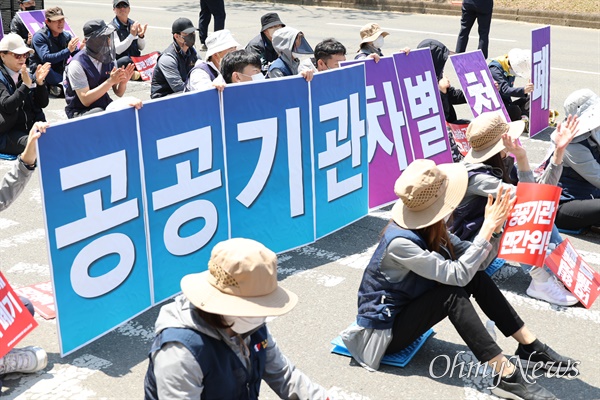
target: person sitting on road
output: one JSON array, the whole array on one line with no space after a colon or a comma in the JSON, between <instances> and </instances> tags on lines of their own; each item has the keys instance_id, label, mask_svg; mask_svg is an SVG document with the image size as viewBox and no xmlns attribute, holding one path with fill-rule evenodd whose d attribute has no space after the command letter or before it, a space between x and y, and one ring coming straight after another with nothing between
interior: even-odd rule
<instances>
[{"instance_id":1,"label":"person sitting on road","mask_svg":"<svg viewBox=\"0 0 600 400\"><path fill-rule=\"evenodd\" d=\"M181 281L182 293L173 302L162 307L156 322L156 336L149 354L149 363L144 385L146 400L195 399L229 399L258 398L262 379L280 398L321 400L328 398L325 389L314 383L285 357L270 333L266 323L267 318L286 314L293 309L298 300L296 295L278 286L277 277L277 255L260 243L249 239L235 238L218 243L212 250L207 271L184 276Z\"/></svg>"},{"instance_id":2,"label":"person sitting on road","mask_svg":"<svg viewBox=\"0 0 600 400\"><path fill-rule=\"evenodd\" d=\"M516 354L523 369L542 368L577 374L577 361L560 355L538 339L527 327L497 286L484 270L497 253L503 225L514 203L509 192L500 187L495 200L488 196L482 228L473 242L463 241L448 232L444 220L460 202L468 187L468 173L464 165L457 163L436 165L432 160L418 159L410 164L395 183L394 189L399 198L392 208L392 218L382 233L379 244L365 270L358 291L358 308L357 323L341 333L344 344L354 358L364 367L370 370L377 370L384 355L396 353L406 348L433 326L447 317L478 360L493 368L494 380L493 394L499 397L514 399L556 399L549 391L520 373L519 367L510 362L482 323L472 303L471 297L506 337L511 336L518 342Z\"/></svg>"},{"instance_id":3,"label":"person sitting on road","mask_svg":"<svg viewBox=\"0 0 600 400\"><path fill-rule=\"evenodd\" d=\"M235 50L239 45L232 35L230 31L226 29L222 29L208 35L205 42L207 47L206 56L206 62L202 60L198 60L193 68L189 73L185 86L184 92L203 90L214 87L213 82L222 83L223 79L220 74L221 61L226 54Z\"/></svg>"},{"instance_id":4,"label":"person sitting on road","mask_svg":"<svg viewBox=\"0 0 600 400\"><path fill-rule=\"evenodd\" d=\"M172 31L173 41L158 58L151 82L151 98L160 98L171 94L183 92L185 86L185 82L191 69L195 66L198 56L194 46L196 37L195 33L196 29L188 18L178 18L172 25Z\"/></svg>"},{"instance_id":5,"label":"person sitting on road","mask_svg":"<svg viewBox=\"0 0 600 400\"><path fill-rule=\"evenodd\" d=\"M53 7L45 10L45 25L33 35L32 42L35 52L32 56L30 62L30 70L33 74L38 65L48 62L51 64L51 68L46 79L48 86L49 93L56 97L64 97L63 80L63 76L67 62L71 57L76 55L79 50L80 42L78 37L72 37L69 33L64 31L65 21L65 17L63 11L60 7ZM81 46L85 45L82 41Z\"/></svg>"},{"instance_id":6,"label":"person sitting on road","mask_svg":"<svg viewBox=\"0 0 600 400\"><path fill-rule=\"evenodd\" d=\"M43 109L49 105L48 91L44 82L51 68L49 63L37 66L33 77L30 76L26 63L27 57L34 51L26 46L22 38L14 33L9 33L0 40L0 153L16 155L23 151L27 143L28 133L36 121L46 121Z\"/></svg>"},{"instance_id":7,"label":"person sitting on road","mask_svg":"<svg viewBox=\"0 0 600 400\"><path fill-rule=\"evenodd\" d=\"M264 76L261 71L261 60L258 54L256 53L245 50L237 50L229 53L224 56L221 63L221 74L226 84L261 80L265 80Z\"/></svg>"},{"instance_id":8,"label":"person sitting on road","mask_svg":"<svg viewBox=\"0 0 600 400\"><path fill-rule=\"evenodd\" d=\"M382 30L378 24L374 23L370 23L363 26L360 30L360 36L361 38L360 47L355 59L360 59L367 58L370 54L375 54L379 57L384 57L381 49L384 45L384 38L388 36L388 32Z\"/></svg>"},{"instance_id":9,"label":"person sitting on road","mask_svg":"<svg viewBox=\"0 0 600 400\"><path fill-rule=\"evenodd\" d=\"M142 24L129 18L130 8L130 4L129 0L113 0L113 10L116 16L111 23L116 29L115 41L116 61L118 68L125 67L133 62L132 57L137 57L141 56L141 52L145 47L145 36L148 24ZM136 70L132 76L132 80L137 80L141 79L140 73Z\"/></svg>"},{"instance_id":10,"label":"person sitting on road","mask_svg":"<svg viewBox=\"0 0 600 400\"><path fill-rule=\"evenodd\" d=\"M22 37L22 38L27 45L31 47L32 39L33 37L18 14L15 14L10 24L10 32L15 33ZM32 11L36 9L36 0L18 0L20 12L27 11Z\"/></svg>"},{"instance_id":11,"label":"person sitting on road","mask_svg":"<svg viewBox=\"0 0 600 400\"><path fill-rule=\"evenodd\" d=\"M278 58L278 54L273 47L272 40L274 32L279 29L285 27L285 25L280 19L277 13L266 13L261 18L261 32L247 44L246 49L247 51L256 53L260 56L261 62L261 71L266 74L271 63Z\"/></svg>"},{"instance_id":12,"label":"person sitting on road","mask_svg":"<svg viewBox=\"0 0 600 400\"><path fill-rule=\"evenodd\" d=\"M328 38L317 44L314 51L314 57L308 58L302 61L299 67L300 72L310 69L314 72L318 72L338 68L340 67L339 63L345 61L346 61L346 49L343 44L333 38Z\"/></svg>"},{"instance_id":13,"label":"person sitting on road","mask_svg":"<svg viewBox=\"0 0 600 400\"><path fill-rule=\"evenodd\" d=\"M270 66L267 74L267 78L276 78L297 75L299 72L299 66L301 62L300 58L313 53L313 50L305 38L303 33L297 29L287 26L276 31L273 36L273 45L279 56ZM312 70L306 70L299 73L308 81L311 81L313 74Z\"/></svg>"}]
</instances>

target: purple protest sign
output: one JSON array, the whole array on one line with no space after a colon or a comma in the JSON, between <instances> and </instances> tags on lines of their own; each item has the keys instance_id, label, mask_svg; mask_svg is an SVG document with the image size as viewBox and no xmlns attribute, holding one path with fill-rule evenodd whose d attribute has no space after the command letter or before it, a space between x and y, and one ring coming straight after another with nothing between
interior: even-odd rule
<instances>
[{"instance_id":1,"label":"purple protest sign","mask_svg":"<svg viewBox=\"0 0 600 400\"><path fill-rule=\"evenodd\" d=\"M530 124L529 129L531 137L539 133L549 126L550 75L550 26L544 27L532 30L532 53L531 58L532 62L531 77L531 81L534 85L534 90L531 94L530 111Z\"/></svg>"},{"instance_id":2,"label":"purple protest sign","mask_svg":"<svg viewBox=\"0 0 600 400\"><path fill-rule=\"evenodd\" d=\"M437 164L453 162L450 148L443 109L439 93L438 84L430 51L427 47L427 49L411 50L408 55L403 53L393 55L397 75L401 90L405 113L410 135L411 145L415 159L431 159Z\"/></svg>"},{"instance_id":3,"label":"purple protest sign","mask_svg":"<svg viewBox=\"0 0 600 400\"><path fill-rule=\"evenodd\" d=\"M470 52L457 54L450 57L461 86L474 117L476 117L482 113L501 110L507 121L511 121L500 95L495 87L494 82L481 50L477 50Z\"/></svg>"},{"instance_id":4,"label":"purple protest sign","mask_svg":"<svg viewBox=\"0 0 600 400\"><path fill-rule=\"evenodd\" d=\"M369 191L369 209L387 204L398 199L393 189L395 181L399 176L401 172L412 162L413 158L409 134L406 124L405 115L394 63L393 57L384 57L376 64L373 59L345 62L340 65L344 66L364 62L366 74L367 121L368 131Z\"/></svg>"},{"instance_id":5,"label":"purple protest sign","mask_svg":"<svg viewBox=\"0 0 600 400\"><path fill-rule=\"evenodd\" d=\"M2 18L0 18L0 40L4 37L3 28Z\"/></svg>"},{"instance_id":6,"label":"purple protest sign","mask_svg":"<svg viewBox=\"0 0 600 400\"><path fill-rule=\"evenodd\" d=\"M45 22L45 10L34 10L30 11L24 11L16 12L23 22L29 33L33 35L40 29L44 26ZM72 37L76 37L78 35L75 35L65 20L64 27L64 31L68 32Z\"/></svg>"}]
</instances>

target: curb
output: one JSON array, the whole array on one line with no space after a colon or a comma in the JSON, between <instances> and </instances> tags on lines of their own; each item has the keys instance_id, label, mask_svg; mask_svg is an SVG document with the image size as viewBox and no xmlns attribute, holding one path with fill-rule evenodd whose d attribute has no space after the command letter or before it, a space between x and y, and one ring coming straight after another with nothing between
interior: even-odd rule
<instances>
[{"instance_id":1,"label":"curb","mask_svg":"<svg viewBox=\"0 0 600 400\"><path fill-rule=\"evenodd\" d=\"M406 13L429 14L460 16L462 1L452 0L452 3L429 2L400 0L348 0L344 1L334 0L252 0L252 1L310 6L316 6L360 9L380 11L389 11ZM583 28L600 29L600 14L580 14L564 12L548 11L540 11L500 8L493 8L493 18L542 24L558 25Z\"/></svg>"}]
</instances>

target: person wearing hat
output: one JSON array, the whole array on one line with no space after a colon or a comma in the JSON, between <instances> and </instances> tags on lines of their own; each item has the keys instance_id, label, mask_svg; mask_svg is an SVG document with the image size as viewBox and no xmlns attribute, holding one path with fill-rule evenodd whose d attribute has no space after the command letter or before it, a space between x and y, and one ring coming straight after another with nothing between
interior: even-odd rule
<instances>
[{"instance_id":1,"label":"person wearing hat","mask_svg":"<svg viewBox=\"0 0 600 400\"><path fill-rule=\"evenodd\" d=\"M477 19L478 27L479 40L478 47L482 52L485 59L488 57L489 35L492 17L493 7L493 0L463 0L462 7L461 28L457 40L456 49L456 53L464 53L467 46L470 32Z\"/></svg>"},{"instance_id":2,"label":"person wearing hat","mask_svg":"<svg viewBox=\"0 0 600 400\"><path fill-rule=\"evenodd\" d=\"M65 73L65 84L66 104L65 111L68 118L72 118L104 111L112 101L108 93L111 88L117 97L122 97L125 92L127 84L134 72L134 65L130 64L126 67L116 68L115 61L114 32L116 28L112 25L107 25L102 19L86 21L83 28L86 44L85 49L75 55L67 67Z\"/></svg>"},{"instance_id":3,"label":"person wearing hat","mask_svg":"<svg viewBox=\"0 0 600 400\"><path fill-rule=\"evenodd\" d=\"M287 26L277 30L273 35L273 45L279 56L269 67L267 74L267 78L276 78L300 74L308 81L312 80L313 71L309 70L299 71L299 66L302 58L313 54L313 50L305 38L303 33L297 29Z\"/></svg>"},{"instance_id":4,"label":"person wearing hat","mask_svg":"<svg viewBox=\"0 0 600 400\"><path fill-rule=\"evenodd\" d=\"M14 33L9 33L0 40L0 153L18 155L23 151L27 142L28 134L36 121L45 121L45 116L43 110L49 104L48 91L44 82L51 68L49 63L37 66L33 78L30 74L26 64L27 59L34 50L28 47L20 36Z\"/></svg>"},{"instance_id":5,"label":"person wearing hat","mask_svg":"<svg viewBox=\"0 0 600 400\"><path fill-rule=\"evenodd\" d=\"M579 131L572 141L565 149L563 170L560 179L560 186L563 188L555 223L559 228L574 231L600 226L600 97L589 89L580 89L570 94L564 102L565 115L570 117L577 116L579 123ZM551 136L554 145L558 146L560 142L559 128Z\"/></svg>"},{"instance_id":6,"label":"person wearing hat","mask_svg":"<svg viewBox=\"0 0 600 400\"><path fill-rule=\"evenodd\" d=\"M177 18L172 25L172 31L173 41L162 53L158 58L151 82L151 98L160 98L171 94L183 92L188 75L191 70L195 65L198 59L198 55L194 47L196 37L195 34L196 29L188 18Z\"/></svg>"},{"instance_id":7,"label":"person wearing hat","mask_svg":"<svg viewBox=\"0 0 600 400\"><path fill-rule=\"evenodd\" d=\"M485 205L489 195L494 196L500 187L514 195L517 182L536 182L530 167L526 152L518 140L524 129L525 123L521 121L506 123L501 112L482 113L470 123L465 134L471 148L463 160L469 176L468 189L460 204L454 212L450 225L450 231L463 240L473 240L481 228L483 222ZM564 287L551 271L545 268L533 268L524 265L522 269L533 278L526 292L531 297L562 306L569 306L578 303L577 299ZM565 150L577 131L577 122L572 118L557 129L557 146L550 164L537 181L544 184L557 185L563 166L563 157ZM560 244L563 240L554 226L548 247L552 248ZM515 155L517 165L514 164L515 159L507 154Z\"/></svg>"},{"instance_id":8,"label":"person wearing hat","mask_svg":"<svg viewBox=\"0 0 600 400\"><path fill-rule=\"evenodd\" d=\"M34 72L38 65L48 62L51 64L51 69L46 79L49 89L50 94L56 97L64 97L64 90L62 86L64 72L68 59L76 54L79 50L80 42L78 37L72 37L69 33L64 31L65 21L65 16L61 7L53 7L45 10L45 25L33 35L32 44L35 51L30 60L30 71Z\"/></svg>"},{"instance_id":9,"label":"person wearing hat","mask_svg":"<svg viewBox=\"0 0 600 400\"><path fill-rule=\"evenodd\" d=\"M224 0L200 0L199 25L199 29L198 27L200 41L202 45L201 51L206 51L207 49L205 42L208 36L208 28L211 20L211 16L214 16L214 32L224 29L226 16Z\"/></svg>"},{"instance_id":10,"label":"person wearing hat","mask_svg":"<svg viewBox=\"0 0 600 400\"><path fill-rule=\"evenodd\" d=\"M272 42L274 32L281 28L285 27L285 25L280 19L277 13L266 13L261 18L261 32L248 43L245 49L250 52L256 53L260 56L263 74L267 73L270 64L278 58L278 54L274 48Z\"/></svg>"},{"instance_id":11,"label":"person wearing hat","mask_svg":"<svg viewBox=\"0 0 600 400\"><path fill-rule=\"evenodd\" d=\"M431 160L419 159L412 162L397 180L394 189L399 198L392 208L390 221L383 231L379 243L364 273L358 291L358 312L356 323L341 333L344 343L351 354L362 366L370 370L378 369L383 355L396 353L407 347L433 326L447 317L479 361L492 367L495 375L492 393L498 397L532 399L535 392L537 399L556 399L547 390L525 378L507 358L483 325L472 303L471 297L506 337L511 336L519 342L517 353L525 370L532 367L529 362L547 362L554 366L560 362L573 366L574 360L560 355L541 342L529 330L499 289L484 270L497 254L502 227L514 203L508 191L499 188L496 202L490 195L487 200L482 228L473 242L462 241L448 232L444 221L459 204L468 187L468 174L465 166L459 163L437 165Z\"/></svg>"},{"instance_id":12,"label":"person wearing hat","mask_svg":"<svg viewBox=\"0 0 600 400\"><path fill-rule=\"evenodd\" d=\"M277 255L260 243L250 239L234 238L219 243L212 249L207 271L184 276L181 281L182 294L171 303L162 307L155 325L156 336L149 354L149 364L144 384L146 400L205 399L257 399L260 392L261 379L265 381L277 395L284 399L327 399L327 393L322 387L314 383L300 371L284 356L271 335L265 323L267 318L284 315L293 309L298 300L295 294L279 286L277 280Z\"/></svg>"},{"instance_id":13,"label":"person wearing hat","mask_svg":"<svg viewBox=\"0 0 600 400\"><path fill-rule=\"evenodd\" d=\"M19 15L15 13L15 14L11 21L10 26L10 32L15 33L22 37L28 46L30 46L32 39L32 35L28 30ZM32 11L36 9L36 0L19 0L18 2L20 11L23 12L28 11Z\"/></svg>"},{"instance_id":14,"label":"person wearing hat","mask_svg":"<svg viewBox=\"0 0 600 400\"><path fill-rule=\"evenodd\" d=\"M528 121L530 97L529 95L534 89L533 85L530 81L531 69L531 60L530 51L516 48L511 50L506 54L496 58L491 61L488 66L506 109L512 121L518 121L522 119ZM528 80L528 83L522 87L514 87L516 75Z\"/></svg>"},{"instance_id":15,"label":"person wearing hat","mask_svg":"<svg viewBox=\"0 0 600 400\"><path fill-rule=\"evenodd\" d=\"M148 25L139 23L129 18L130 8L130 4L129 0L113 0L113 9L115 16L111 24L116 27L115 44L117 67L124 67L133 62L131 57L137 57L141 56L141 52L145 47L145 35ZM139 72L135 70L132 80L138 80L142 77Z\"/></svg>"},{"instance_id":16,"label":"person wearing hat","mask_svg":"<svg viewBox=\"0 0 600 400\"><path fill-rule=\"evenodd\" d=\"M225 84L221 75L220 76L221 61L226 54L236 50L239 44L233 37L229 30L225 29L211 33L206 39L207 50L206 53L206 61L198 60L193 68L189 73L185 85L185 92L209 89L215 85Z\"/></svg>"},{"instance_id":17,"label":"person wearing hat","mask_svg":"<svg viewBox=\"0 0 600 400\"><path fill-rule=\"evenodd\" d=\"M366 58L373 54L377 55L379 57L384 57L381 49L384 45L384 38L390 34L385 31L383 31L379 25L375 23L369 23L360 28L360 36L361 38L360 47L355 59L361 59ZM370 56L373 58L376 56Z\"/></svg>"}]
</instances>

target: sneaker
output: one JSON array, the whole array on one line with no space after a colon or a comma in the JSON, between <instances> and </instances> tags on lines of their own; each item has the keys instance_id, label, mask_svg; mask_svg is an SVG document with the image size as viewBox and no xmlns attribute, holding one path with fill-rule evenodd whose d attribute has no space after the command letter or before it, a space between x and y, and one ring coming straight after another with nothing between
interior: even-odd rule
<instances>
[{"instance_id":1,"label":"sneaker","mask_svg":"<svg viewBox=\"0 0 600 400\"><path fill-rule=\"evenodd\" d=\"M552 304L563 306L571 306L577 304L579 301L572 293L568 291L560 281L554 276L550 276L546 281L540 281L533 279L526 291L527 295L534 298L546 301Z\"/></svg>"},{"instance_id":2,"label":"sneaker","mask_svg":"<svg viewBox=\"0 0 600 400\"><path fill-rule=\"evenodd\" d=\"M542 369L551 373L561 374L559 376L569 375L570 378L579 374L577 367L580 362L570 358L562 356L545 344L543 346L543 350L530 352L525 349L520 343L515 353L519 357L521 365L524 369Z\"/></svg>"},{"instance_id":3,"label":"sneaker","mask_svg":"<svg viewBox=\"0 0 600 400\"><path fill-rule=\"evenodd\" d=\"M495 379L495 386L490 388L491 391L495 396L506 399L521 400L556 400L557 398L549 391L540 385L534 382L534 379L530 377L526 380L518 370L509 378L497 376ZM515 381L510 383L508 380Z\"/></svg>"},{"instance_id":4,"label":"sneaker","mask_svg":"<svg viewBox=\"0 0 600 400\"><path fill-rule=\"evenodd\" d=\"M525 123L524 133L529 133L529 120L528 116L524 115L521 116L522 121L526 122Z\"/></svg>"},{"instance_id":5,"label":"sneaker","mask_svg":"<svg viewBox=\"0 0 600 400\"><path fill-rule=\"evenodd\" d=\"M141 79L141 73L136 70L135 69L130 80L137 81Z\"/></svg>"},{"instance_id":6,"label":"sneaker","mask_svg":"<svg viewBox=\"0 0 600 400\"><path fill-rule=\"evenodd\" d=\"M551 109L549 111L549 126L554 127L558 126L557 125L557 118L559 114L559 112L555 110Z\"/></svg>"},{"instance_id":7,"label":"sneaker","mask_svg":"<svg viewBox=\"0 0 600 400\"><path fill-rule=\"evenodd\" d=\"M202 43L200 47L200 51L206 52L207 51L207 47L205 43Z\"/></svg>"},{"instance_id":8,"label":"sneaker","mask_svg":"<svg viewBox=\"0 0 600 400\"><path fill-rule=\"evenodd\" d=\"M4 357L0 358L0 375L19 372L24 373L33 373L41 370L45 368L47 364L47 353L40 347L31 346L18 349L13 349L8 353Z\"/></svg>"},{"instance_id":9,"label":"sneaker","mask_svg":"<svg viewBox=\"0 0 600 400\"><path fill-rule=\"evenodd\" d=\"M49 86L48 89L49 94L55 97L60 98L64 98L64 91L62 87L58 86Z\"/></svg>"}]
</instances>

